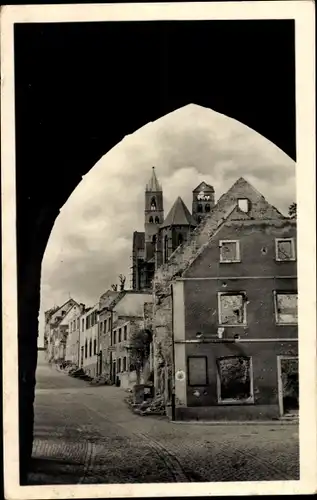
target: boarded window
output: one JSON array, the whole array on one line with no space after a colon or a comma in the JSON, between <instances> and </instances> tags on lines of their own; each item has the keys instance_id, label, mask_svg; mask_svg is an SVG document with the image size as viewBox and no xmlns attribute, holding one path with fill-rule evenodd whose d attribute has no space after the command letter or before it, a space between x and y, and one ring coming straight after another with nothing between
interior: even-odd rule
<instances>
[{"instance_id":1,"label":"boarded window","mask_svg":"<svg viewBox=\"0 0 317 500\"><path fill-rule=\"evenodd\" d=\"M218 401L221 402L238 402L250 400L253 396L252 392L251 375L251 358L247 357L227 357L225 358L221 358L217 360L218 376Z\"/></svg>"},{"instance_id":2,"label":"boarded window","mask_svg":"<svg viewBox=\"0 0 317 500\"><path fill-rule=\"evenodd\" d=\"M235 294L229 293L220 293L219 296L219 323L225 325L233 325L246 324L246 298L244 293Z\"/></svg>"},{"instance_id":3,"label":"boarded window","mask_svg":"<svg viewBox=\"0 0 317 500\"><path fill-rule=\"evenodd\" d=\"M239 261L240 257L239 246L239 241L228 240L226 241L220 241L220 262L234 262Z\"/></svg>"},{"instance_id":4,"label":"boarded window","mask_svg":"<svg viewBox=\"0 0 317 500\"><path fill-rule=\"evenodd\" d=\"M276 260L281 261L285 261L294 260L295 258L295 248L294 241L291 237L286 239L276 239Z\"/></svg>"},{"instance_id":5,"label":"boarded window","mask_svg":"<svg viewBox=\"0 0 317 500\"><path fill-rule=\"evenodd\" d=\"M207 356L196 357L188 357L188 384L191 386L203 386L208 384L207 367Z\"/></svg>"},{"instance_id":6,"label":"boarded window","mask_svg":"<svg viewBox=\"0 0 317 500\"><path fill-rule=\"evenodd\" d=\"M276 293L275 296L276 320L278 324L297 324L298 320L298 297L297 293Z\"/></svg>"}]
</instances>

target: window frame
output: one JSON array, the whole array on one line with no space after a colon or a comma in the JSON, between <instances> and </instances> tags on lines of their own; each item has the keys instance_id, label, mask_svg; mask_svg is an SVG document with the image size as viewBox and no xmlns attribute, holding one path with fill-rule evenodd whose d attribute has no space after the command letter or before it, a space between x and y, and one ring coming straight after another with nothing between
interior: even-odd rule
<instances>
[{"instance_id":1,"label":"window frame","mask_svg":"<svg viewBox=\"0 0 317 500\"><path fill-rule=\"evenodd\" d=\"M187 356L187 374L188 386L191 387L205 387L209 385L208 368L208 356L204 355L191 355ZM190 359L204 359L205 361L205 381L207 381L203 384L192 384L190 378Z\"/></svg>"},{"instance_id":2,"label":"window frame","mask_svg":"<svg viewBox=\"0 0 317 500\"><path fill-rule=\"evenodd\" d=\"M247 293L244 291L228 291L224 292L218 292L218 323L219 327L243 327L247 326L247 300L244 301L243 306L243 317L244 321L241 323L230 324L224 323L221 322L221 296L227 296L225 295L232 296L241 295L245 298L247 298Z\"/></svg>"},{"instance_id":3,"label":"window frame","mask_svg":"<svg viewBox=\"0 0 317 500\"><path fill-rule=\"evenodd\" d=\"M217 390L217 401L219 405L251 405L255 403L254 394L254 388L253 365L253 361L252 356L241 356L233 355L231 356L222 356L216 359L216 368ZM250 360L250 397L244 400L229 399L223 400L221 398L221 383L219 366L218 361L225 359L236 358L242 358L246 358Z\"/></svg>"},{"instance_id":4,"label":"window frame","mask_svg":"<svg viewBox=\"0 0 317 500\"><path fill-rule=\"evenodd\" d=\"M219 258L220 256L219 262L222 263L229 264L233 263L237 263L241 262L240 244L240 240L219 240ZM236 254L237 258L232 260L224 260L222 256L222 252L221 251L223 244L227 244L225 243L235 243L236 245Z\"/></svg>"},{"instance_id":5,"label":"window frame","mask_svg":"<svg viewBox=\"0 0 317 500\"><path fill-rule=\"evenodd\" d=\"M275 325L278 326L298 326L298 320L297 318L297 322L293 322L289 323L279 322L278 317L277 298L278 295L297 295L297 299L298 297L298 291L275 290L274 290L273 293L274 308L275 318Z\"/></svg>"},{"instance_id":6,"label":"window frame","mask_svg":"<svg viewBox=\"0 0 317 500\"><path fill-rule=\"evenodd\" d=\"M275 238L275 260L278 262L292 262L296 261L296 250L295 239L294 237L290 237L288 238ZM278 258L278 243L282 241L289 241L291 242L292 252L292 257L289 259L282 259Z\"/></svg>"}]
</instances>

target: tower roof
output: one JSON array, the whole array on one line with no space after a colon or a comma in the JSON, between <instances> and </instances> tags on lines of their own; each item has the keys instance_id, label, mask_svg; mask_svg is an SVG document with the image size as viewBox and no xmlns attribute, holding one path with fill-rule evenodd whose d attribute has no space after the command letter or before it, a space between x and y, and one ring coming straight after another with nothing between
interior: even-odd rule
<instances>
[{"instance_id":1,"label":"tower roof","mask_svg":"<svg viewBox=\"0 0 317 500\"><path fill-rule=\"evenodd\" d=\"M197 225L195 221L189 211L182 199L178 197L169 212L162 225L160 226L161 228L176 225L186 225L195 226Z\"/></svg>"},{"instance_id":2,"label":"tower roof","mask_svg":"<svg viewBox=\"0 0 317 500\"><path fill-rule=\"evenodd\" d=\"M146 187L146 191L155 192L163 191L162 190L161 186L159 183L155 172L155 168L153 165L152 170L152 174L150 180L147 184Z\"/></svg>"},{"instance_id":3,"label":"tower roof","mask_svg":"<svg viewBox=\"0 0 317 500\"><path fill-rule=\"evenodd\" d=\"M193 190L193 192L197 192L207 190L205 191L210 191L214 192L214 187L208 184L203 181Z\"/></svg>"}]
</instances>

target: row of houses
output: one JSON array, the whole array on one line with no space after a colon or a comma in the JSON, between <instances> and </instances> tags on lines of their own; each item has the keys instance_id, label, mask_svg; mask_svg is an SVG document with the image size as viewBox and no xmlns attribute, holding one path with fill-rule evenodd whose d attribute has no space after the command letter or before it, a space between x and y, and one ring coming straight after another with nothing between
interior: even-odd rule
<instances>
[{"instance_id":1,"label":"row of houses","mask_svg":"<svg viewBox=\"0 0 317 500\"><path fill-rule=\"evenodd\" d=\"M202 181L193 191L192 214L181 198L177 198L168 215L164 219L163 192L154 170L145 191L144 232L133 232L131 290L107 290L93 307L87 308L71 299L59 309L45 312L47 328L45 340L50 359L70 361L94 377L104 375L124 388L131 387L137 382L153 383L155 394L164 398L168 414L174 419L252 419L279 418L287 413L298 409L298 361L296 217L285 216L265 199L249 182L241 178L215 202L214 188Z\"/></svg>"}]
</instances>

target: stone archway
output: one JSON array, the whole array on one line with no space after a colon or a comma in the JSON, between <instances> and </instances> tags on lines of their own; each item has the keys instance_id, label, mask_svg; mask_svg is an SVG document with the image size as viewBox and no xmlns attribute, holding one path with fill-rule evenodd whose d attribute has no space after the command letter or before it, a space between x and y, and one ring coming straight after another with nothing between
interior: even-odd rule
<instances>
[{"instance_id":1,"label":"stone archway","mask_svg":"<svg viewBox=\"0 0 317 500\"><path fill-rule=\"evenodd\" d=\"M178 46L183 46L182 37L190 42L194 57L178 61L177 71L171 78L171 89L156 76L166 70L161 57L161 41L171 45L175 43L172 35L168 38L163 24L145 32L147 42L142 44L135 34L131 35L131 27L128 35L119 34L115 45L121 42L120 67L113 65L110 55L107 64L108 73L115 75L113 86L105 87L108 81L101 80L100 71L90 82L89 73L83 71L83 51L91 51L92 57L86 64L103 66L105 62L104 46L110 40L101 40L100 29L88 23L87 36L83 35L83 29L55 26L44 27L40 24L31 26L20 25L15 29L16 43L15 64L16 88L17 239L18 245L18 315L20 450L20 480L25 484L32 449L33 431L33 408L37 351L38 317L40 294L41 262L50 233L59 211L82 178L94 164L126 135L178 108L193 102L231 116L265 135L293 158L295 146L292 118L295 97L284 89L292 87L293 69L291 62L288 72L280 62L285 60L283 46L280 53L281 28L277 33L268 26L266 37L262 28L254 28L253 47L259 45L271 56L246 64L234 88L232 84L232 74L229 70L232 46L241 54L245 50L239 46L242 34L249 41L249 27L244 26L241 36L232 27L223 36L227 44L229 36L233 38L227 52L218 59L214 50L212 63L214 76L212 82L208 77L210 64L204 60L198 43L200 35L215 37L216 31L208 26L193 28L178 27L181 31L176 36ZM156 35L157 52L149 59L141 58L136 71L127 78L125 72L142 46L149 45ZM258 101L248 105L249 82L257 85ZM280 82L275 96L270 88L272 66L274 70L274 82ZM288 25L283 41L293 36L293 25ZM145 100L145 90L151 82L151 99ZM216 40L209 41L212 47L223 45ZM196 29L194 36L187 33L186 29ZM67 29L73 33L65 35ZM61 36L63 43L57 43ZM170 21L168 29L172 32Z\"/></svg>"}]
</instances>

